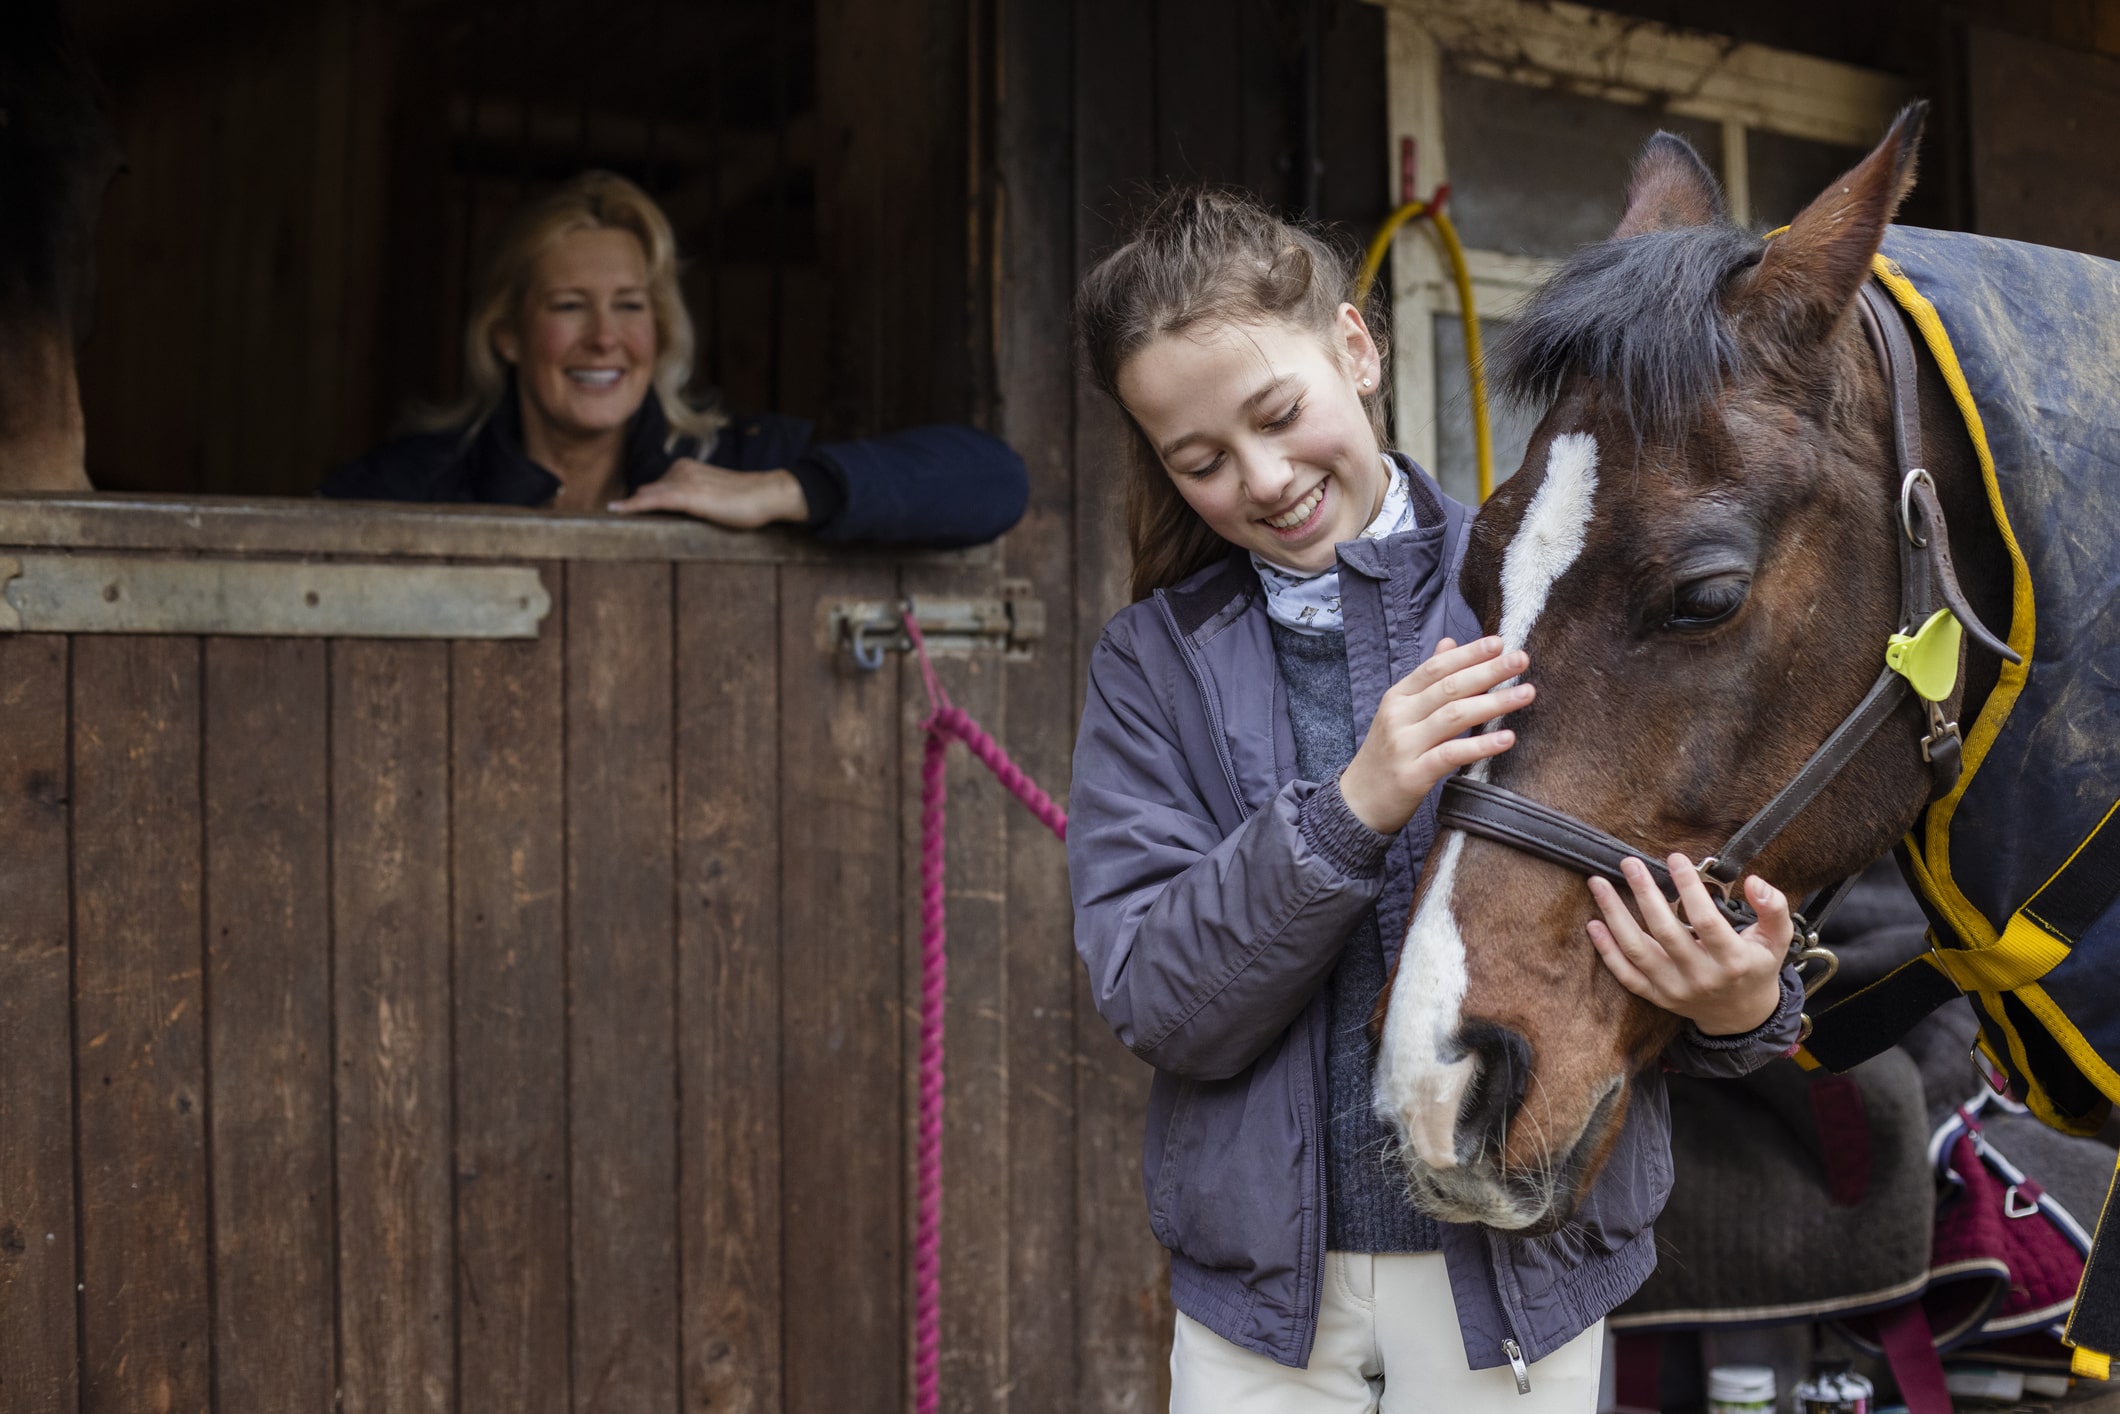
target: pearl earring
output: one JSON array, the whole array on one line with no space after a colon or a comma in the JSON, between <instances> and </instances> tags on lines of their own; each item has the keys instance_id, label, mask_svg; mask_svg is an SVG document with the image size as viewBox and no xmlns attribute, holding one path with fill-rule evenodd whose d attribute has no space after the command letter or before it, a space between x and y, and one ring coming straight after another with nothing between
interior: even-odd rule
<instances>
[{"instance_id":1,"label":"pearl earring","mask_svg":"<svg viewBox=\"0 0 2120 1414\"><path fill-rule=\"evenodd\" d=\"M1372 380L1366 376L1360 380L1360 386L1366 389L1371 386Z\"/></svg>"}]
</instances>

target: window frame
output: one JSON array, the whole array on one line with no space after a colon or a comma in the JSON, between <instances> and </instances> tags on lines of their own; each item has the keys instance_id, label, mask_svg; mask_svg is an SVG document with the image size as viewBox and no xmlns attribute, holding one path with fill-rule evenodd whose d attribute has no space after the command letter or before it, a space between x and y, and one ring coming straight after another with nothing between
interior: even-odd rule
<instances>
[{"instance_id":1,"label":"window frame","mask_svg":"<svg viewBox=\"0 0 2120 1414\"><path fill-rule=\"evenodd\" d=\"M1818 142L1868 149L1913 92L1899 77L1815 57L1626 17L1561 0L1376 0L1386 11L1389 190L1399 193L1401 139L1414 139L1419 196L1449 181L1448 136L1442 128L1441 91L1444 58L1473 74L1540 87L1563 87L1579 95L1716 122L1722 129L1721 161L1733 221L1751 223L1747 133L1755 128ZM1428 222L1402 226L1392 248L1390 304L1394 346L1393 415L1396 445L1423 465L1437 471L1438 423L1434 317L1460 313L1448 264ZM1508 318L1558 265L1554 259L1467 248L1466 259L1481 319ZM1514 469L1496 467L1498 481Z\"/></svg>"}]
</instances>

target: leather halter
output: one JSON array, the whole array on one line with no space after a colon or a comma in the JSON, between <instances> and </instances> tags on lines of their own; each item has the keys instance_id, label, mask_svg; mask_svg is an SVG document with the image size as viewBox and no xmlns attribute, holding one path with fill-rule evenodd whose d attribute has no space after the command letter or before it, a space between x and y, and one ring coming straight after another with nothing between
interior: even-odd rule
<instances>
[{"instance_id":1,"label":"leather halter","mask_svg":"<svg viewBox=\"0 0 2120 1414\"><path fill-rule=\"evenodd\" d=\"M1882 365L1892 412L1899 476L1900 631L1909 634L1929 621L1940 599L1972 638L2012 663L2020 657L1980 622L1963 595L1952 564L1944 515L1922 457L1915 352L1896 308L1874 282L1865 282L1857 306L1866 334ZM1623 886L1622 860L1640 858L1667 897L1676 893L1667 867L1644 851L1572 816L1504 788L1460 774L1446 782L1439 803L1439 824L1499 842L1587 876L1598 876ZM1847 766L1914 690L1899 670L1887 666L1867 694L1776 795L1700 867L1720 895L1719 906L1737 927L1749 926L1755 917L1738 890L1747 867ZM1931 770L1931 800L1948 793L1960 774L1961 741L1957 722L1947 721L1940 702L1924 701L1930 727L1920 749ZM1852 875L1815 897L1807 914L1796 914L1792 961L1824 963L1824 972L1806 978L1807 994L1830 977L1838 962L1818 945L1818 929L1855 882Z\"/></svg>"}]
</instances>

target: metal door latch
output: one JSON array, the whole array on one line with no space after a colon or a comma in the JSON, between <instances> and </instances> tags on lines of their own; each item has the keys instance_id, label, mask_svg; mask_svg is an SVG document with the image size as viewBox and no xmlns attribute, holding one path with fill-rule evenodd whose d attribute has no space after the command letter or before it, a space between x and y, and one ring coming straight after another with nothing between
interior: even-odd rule
<instances>
[{"instance_id":1,"label":"metal door latch","mask_svg":"<svg viewBox=\"0 0 2120 1414\"><path fill-rule=\"evenodd\" d=\"M977 651L1001 652L1007 660L1025 660L1045 632L1045 609L1026 580L1005 580L998 598L914 596L899 600L838 601L829 606L828 631L831 642L848 650L857 665L870 672L880 668L888 651L908 652L913 647L902 618L910 612L930 650L938 654L965 654Z\"/></svg>"}]
</instances>

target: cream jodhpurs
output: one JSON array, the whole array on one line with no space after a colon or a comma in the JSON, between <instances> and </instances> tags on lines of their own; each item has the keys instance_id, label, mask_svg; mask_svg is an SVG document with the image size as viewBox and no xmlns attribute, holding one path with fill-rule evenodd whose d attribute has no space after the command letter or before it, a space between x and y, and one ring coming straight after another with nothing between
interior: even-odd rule
<instances>
[{"instance_id":1,"label":"cream jodhpurs","mask_svg":"<svg viewBox=\"0 0 2120 1414\"><path fill-rule=\"evenodd\" d=\"M1292 1369L1231 1343L1179 1312L1172 1352L1172 1414L1488 1414L1596 1414L1603 1354L1603 1321L1529 1367L1530 1392L1520 1396L1510 1366L1469 1371L1444 1259L1439 1253L1370 1255L1328 1252L1318 1333L1307 1369Z\"/></svg>"}]
</instances>

